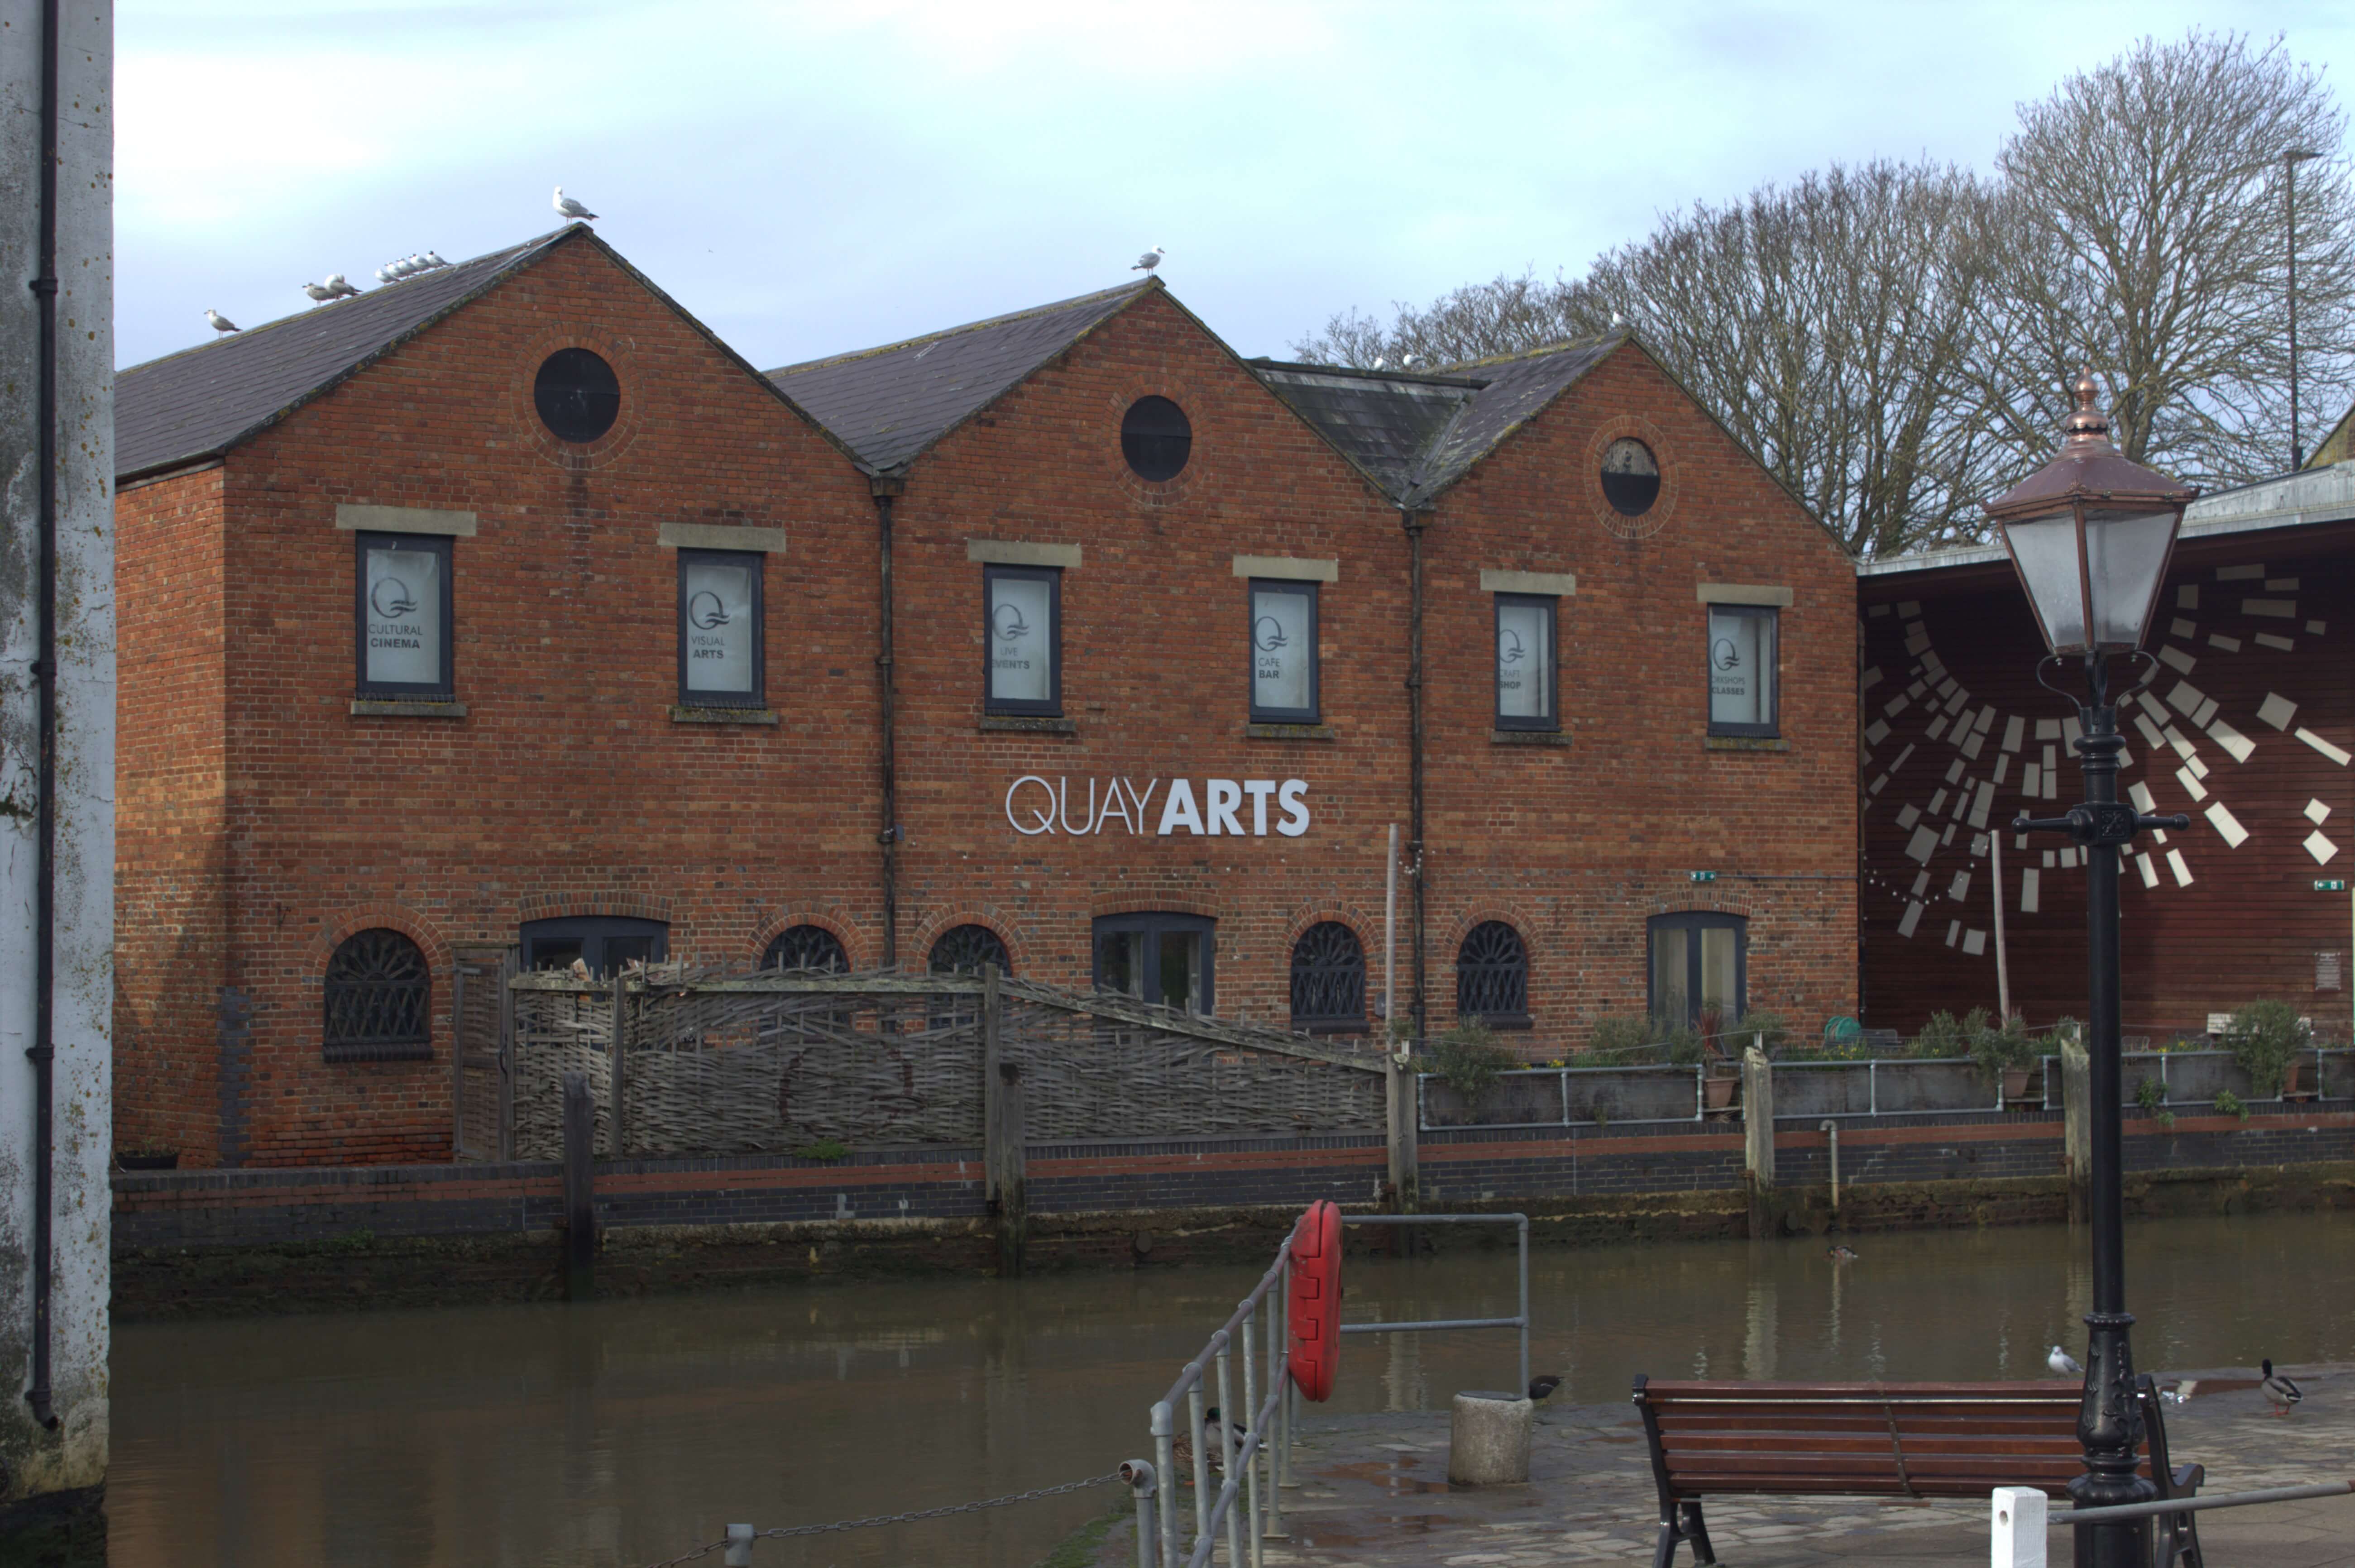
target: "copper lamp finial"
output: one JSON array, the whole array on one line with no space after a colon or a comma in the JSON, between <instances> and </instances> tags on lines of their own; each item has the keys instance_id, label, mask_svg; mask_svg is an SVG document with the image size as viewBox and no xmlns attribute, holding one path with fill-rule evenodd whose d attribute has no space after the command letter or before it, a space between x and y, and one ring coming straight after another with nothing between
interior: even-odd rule
<instances>
[{"instance_id":1,"label":"copper lamp finial","mask_svg":"<svg viewBox=\"0 0 2355 1568\"><path fill-rule=\"evenodd\" d=\"M2109 421L2096 405L2099 390L2089 366L2083 366L2072 388L2076 407L2062 421L2062 452L2082 452L2094 446L2108 446Z\"/></svg>"}]
</instances>

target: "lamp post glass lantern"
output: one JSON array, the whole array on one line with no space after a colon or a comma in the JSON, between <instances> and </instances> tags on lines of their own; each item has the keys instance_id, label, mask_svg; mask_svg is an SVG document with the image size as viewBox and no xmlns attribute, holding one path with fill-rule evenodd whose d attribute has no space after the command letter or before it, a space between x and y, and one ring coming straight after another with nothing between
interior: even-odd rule
<instances>
[{"instance_id":1,"label":"lamp post glass lantern","mask_svg":"<svg viewBox=\"0 0 2355 1568\"><path fill-rule=\"evenodd\" d=\"M2080 1509L2152 1500L2157 1490L2137 1469L2144 1432L2137 1403L2124 1289L2120 1034L2119 850L2146 827L2188 828L2186 816L2144 816L2116 798L2121 741L2109 692L2109 659L2115 654L2137 657L2165 576L2184 508L2198 492L2126 460L2112 445L2089 369L2073 385L2075 408L2063 421L2062 448L2052 462L1984 508L1999 527L2054 662L2082 661L2087 694L2078 704L2085 801L2057 819L2015 819L2012 831L2065 831L2083 850L2087 887L2093 1304L2078 1433L2087 1471L2069 1487ZM2141 1519L2080 1525L2074 1556L2079 1568L2143 1568L2150 1560L2150 1521Z\"/></svg>"}]
</instances>

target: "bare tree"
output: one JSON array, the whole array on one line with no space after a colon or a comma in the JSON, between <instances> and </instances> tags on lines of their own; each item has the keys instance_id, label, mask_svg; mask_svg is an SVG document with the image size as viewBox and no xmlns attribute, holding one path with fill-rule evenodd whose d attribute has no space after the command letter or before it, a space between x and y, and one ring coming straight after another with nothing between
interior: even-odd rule
<instances>
[{"instance_id":1,"label":"bare tree","mask_svg":"<svg viewBox=\"0 0 2355 1568\"><path fill-rule=\"evenodd\" d=\"M1293 343L1294 353L1309 362L1373 368L1379 364L1392 368L1455 364L1531 349L1586 333L1590 325L1572 308L1572 289L1559 279L1547 283L1529 271L1518 277L1502 273L1491 283L1460 287L1421 310L1394 301L1395 318L1389 325L1355 310L1336 313L1322 331Z\"/></svg>"},{"instance_id":2,"label":"bare tree","mask_svg":"<svg viewBox=\"0 0 2355 1568\"><path fill-rule=\"evenodd\" d=\"M1989 414L2026 468L2046 457L2077 366L2090 361L2109 384L2115 437L2126 455L2206 485L2234 483L2282 470L2288 459L2286 156L2296 151L2320 154L2298 180L2298 284L2303 388L2311 408L2340 409L2350 392L2350 351L2355 348L2355 227L2341 155L2346 121L2318 72L2291 59L2279 37L2256 49L2243 37L2192 32L2176 43L2145 40L2112 63L2066 80L2046 100L2021 107L2019 128L1999 155L2005 194L1985 243L1998 277L1978 331L1977 375Z\"/></svg>"}]
</instances>

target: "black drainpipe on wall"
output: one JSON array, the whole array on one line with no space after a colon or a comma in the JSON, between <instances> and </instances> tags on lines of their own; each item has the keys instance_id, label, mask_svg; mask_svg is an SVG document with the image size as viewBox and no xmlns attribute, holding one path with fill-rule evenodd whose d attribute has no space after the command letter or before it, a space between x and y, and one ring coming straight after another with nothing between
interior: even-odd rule
<instances>
[{"instance_id":1,"label":"black drainpipe on wall","mask_svg":"<svg viewBox=\"0 0 2355 1568\"><path fill-rule=\"evenodd\" d=\"M879 579L879 649L876 658L879 677L879 734L881 822L877 839L881 849L882 966L888 969L898 965L897 849L901 837L896 798L896 732L895 605L893 541L893 504L904 491L903 476L870 475L870 492L878 510Z\"/></svg>"},{"instance_id":2,"label":"black drainpipe on wall","mask_svg":"<svg viewBox=\"0 0 2355 1568\"><path fill-rule=\"evenodd\" d=\"M59 25L58 0L44 0L41 73L41 148L37 272L30 285L38 299L37 372L39 557L37 599L39 631L35 669L38 712L36 1007L34 1041L27 1052L36 1070L31 1381L27 1395L38 1423L49 1429L60 1424L52 1408L51 1363L54 1042L53 994L54 973L57 658L55 631L57 525L57 172L60 108L59 85Z\"/></svg>"},{"instance_id":3,"label":"black drainpipe on wall","mask_svg":"<svg viewBox=\"0 0 2355 1568\"><path fill-rule=\"evenodd\" d=\"M1430 513L1401 507L1401 520L1410 546L1410 667L1406 683L1410 706L1411 830L1408 857L1412 883L1412 1005L1416 1045L1421 1046L1427 1038L1426 939L1428 871L1424 849L1425 823L1423 671L1423 541Z\"/></svg>"}]
</instances>

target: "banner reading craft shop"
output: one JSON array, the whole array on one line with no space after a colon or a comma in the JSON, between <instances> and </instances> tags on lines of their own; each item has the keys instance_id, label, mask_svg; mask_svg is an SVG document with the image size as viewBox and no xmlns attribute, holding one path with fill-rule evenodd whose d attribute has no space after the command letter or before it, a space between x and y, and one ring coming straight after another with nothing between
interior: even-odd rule
<instances>
[{"instance_id":1,"label":"banner reading craft shop","mask_svg":"<svg viewBox=\"0 0 2355 1568\"><path fill-rule=\"evenodd\" d=\"M1297 837L1307 832L1311 818L1305 800L1307 782L1300 779L1204 779L1198 792L1195 782L1185 778L1149 780L1142 789L1125 778L1085 779L1086 797L1081 816L1073 820L1068 810L1079 795L1067 778L1026 774L1012 781L1004 799L1007 818L1017 833L1028 837L1052 833L1079 836L1103 833L1115 820L1133 836L1185 834L1264 837L1272 828L1281 836Z\"/></svg>"}]
</instances>

